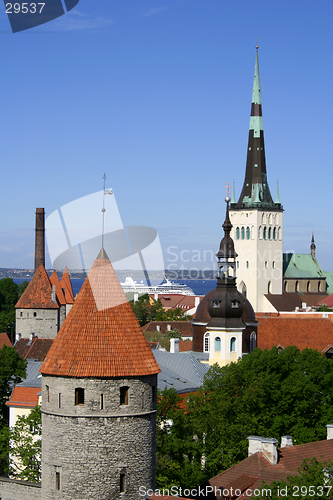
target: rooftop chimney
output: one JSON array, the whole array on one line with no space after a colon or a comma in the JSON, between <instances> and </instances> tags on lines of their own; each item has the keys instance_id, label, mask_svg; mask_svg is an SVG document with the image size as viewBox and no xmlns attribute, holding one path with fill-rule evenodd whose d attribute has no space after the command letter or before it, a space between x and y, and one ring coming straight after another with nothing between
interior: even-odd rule
<instances>
[{"instance_id":1,"label":"rooftop chimney","mask_svg":"<svg viewBox=\"0 0 333 500\"><path fill-rule=\"evenodd\" d=\"M248 457L257 452L261 451L266 458L274 465L276 465L278 461L278 456L277 445L278 441L274 438L266 438L258 436L249 436L248 438L249 442Z\"/></svg>"},{"instance_id":2,"label":"rooftop chimney","mask_svg":"<svg viewBox=\"0 0 333 500\"><path fill-rule=\"evenodd\" d=\"M326 424L327 430L327 440L332 439L333 439L333 424L328 424L327 426Z\"/></svg>"},{"instance_id":3,"label":"rooftop chimney","mask_svg":"<svg viewBox=\"0 0 333 500\"><path fill-rule=\"evenodd\" d=\"M45 215L44 208L36 208L36 212L35 235L35 265L34 270L36 273L41 263L45 268Z\"/></svg>"},{"instance_id":4,"label":"rooftop chimney","mask_svg":"<svg viewBox=\"0 0 333 500\"><path fill-rule=\"evenodd\" d=\"M174 338L170 339L170 353L179 353L179 339L177 338Z\"/></svg>"},{"instance_id":5,"label":"rooftop chimney","mask_svg":"<svg viewBox=\"0 0 333 500\"><path fill-rule=\"evenodd\" d=\"M287 435L281 437L281 448L285 448L288 447L293 446L292 437Z\"/></svg>"}]
</instances>

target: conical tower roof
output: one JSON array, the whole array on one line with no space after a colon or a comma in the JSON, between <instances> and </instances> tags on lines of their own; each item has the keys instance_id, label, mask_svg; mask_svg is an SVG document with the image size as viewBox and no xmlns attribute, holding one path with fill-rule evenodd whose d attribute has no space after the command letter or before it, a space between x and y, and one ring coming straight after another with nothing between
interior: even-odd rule
<instances>
[{"instance_id":1,"label":"conical tower roof","mask_svg":"<svg viewBox=\"0 0 333 500\"><path fill-rule=\"evenodd\" d=\"M61 287L64 291L65 299L67 304L73 304L74 302L74 295L67 266L66 266L61 279L60 281L60 285Z\"/></svg>"},{"instance_id":2,"label":"conical tower roof","mask_svg":"<svg viewBox=\"0 0 333 500\"><path fill-rule=\"evenodd\" d=\"M261 96L258 55L258 46L257 46L254 78L249 133L247 159L245 177L243 188L240 196L238 202L231 204L232 209L253 208L262 208L267 209L282 210L281 203L275 204L272 198L267 179L264 138Z\"/></svg>"},{"instance_id":3,"label":"conical tower roof","mask_svg":"<svg viewBox=\"0 0 333 500\"><path fill-rule=\"evenodd\" d=\"M15 307L19 309L23 308L48 309L55 309L59 308L58 303L52 300L52 286L43 264L40 264L39 268L35 273L29 284L20 298L17 303Z\"/></svg>"},{"instance_id":4,"label":"conical tower roof","mask_svg":"<svg viewBox=\"0 0 333 500\"><path fill-rule=\"evenodd\" d=\"M128 302L113 268L103 248L102 249L87 277L77 297L71 310L63 324L40 370L42 374L70 377L91 377L96 378L145 376L159 373L160 369L142 332L131 306Z\"/></svg>"}]
</instances>

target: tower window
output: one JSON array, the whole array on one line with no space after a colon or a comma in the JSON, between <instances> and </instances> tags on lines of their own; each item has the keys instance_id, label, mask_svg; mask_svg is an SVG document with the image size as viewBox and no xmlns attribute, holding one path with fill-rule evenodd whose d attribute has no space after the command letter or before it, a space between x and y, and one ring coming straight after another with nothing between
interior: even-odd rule
<instances>
[{"instance_id":1,"label":"tower window","mask_svg":"<svg viewBox=\"0 0 333 500\"><path fill-rule=\"evenodd\" d=\"M271 231L271 227L269 227L268 232L268 238L270 241L272 236Z\"/></svg>"},{"instance_id":2,"label":"tower window","mask_svg":"<svg viewBox=\"0 0 333 500\"><path fill-rule=\"evenodd\" d=\"M121 473L120 476L120 493L125 493L125 473Z\"/></svg>"},{"instance_id":3,"label":"tower window","mask_svg":"<svg viewBox=\"0 0 333 500\"><path fill-rule=\"evenodd\" d=\"M238 226L236 229L236 239L239 239L240 237L240 230Z\"/></svg>"},{"instance_id":4,"label":"tower window","mask_svg":"<svg viewBox=\"0 0 333 500\"><path fill-rule=\"evenodd\" d=\"M21 313L20 311L20 317L24 316L23 315L22 311Z\"/></svg>"},{"instance_id":5,"label":"tower window","mask_svg":"<svg viewBox=\"0 0 333 500\"><path fill-rule=\"evenodd\" d=\"M246 298L247 294L247 288L245 284L243 284L242 289L242 293L245 298Z\"/></svg>"},{"instance_id":6,"label":"tower window","mask_svg":"<svg viewBox=\"0 0 333 500\"><path fill-rule=\"evenodd\" d=\"M250 238L250 229L248 226L246 229L246 239L249 240Z\"/></svg>"},{"instance_id":7,"label":"tower window","mask_svg":"<svg viewBox=\"0 0 333 500\"><path fill-rule=\"evenodd\" d=\"M237 268L239 268L239 261L237 261L236 266L237 264Z\"/></svg>"},{"instance_id":8,"label":"tower window","mask_svg":"<svg viewBox=\"0 0 333 500\"><path fill-rule=\"evenodd\" d=\"M245 229L243 226L241 229L241 239L244 240L245 238Z\"/></svg>"},{"instance_id":9,"label":"tower window","mask_svg":"<svg viewBox=\"0 0 333 500\"><path fill-rule=\"evenodd\" d=\"M59 492L60 488L60 472L56 472L56 490L58 490Z\"/></svg>"},{"instance_id":10,"label":"tower window","mask_svg":"<svg viewBox=\"0 0 333 500\"><path fill-rule=\"evenodd\" d=\"M268 292L270 295L271 291L271 281L269 281L268 284Z\"/></svg>"},{"instance_id":11,"label":"tower window","mask_svg":"<svg viewBox=\"0 0 333 500\"><path fill-rule=\"evenodd\" d=\"M100 397L100 409L103 410L104 408L104 394L101 394Z\"/></svg>"},{"instance_id":12,"label":"tower window","mask_svg":"<svg viewBox=\"0 0 333 500\"><path fill-rule=\"evenodd\" d=\"M59 393L58 396L58 407L61 408L61 393Z\"/></svg>"},{"instance_id":13,"label":"tower window","mask_svg":"<svg viewBox=\"0 0 333 500\"><path fill-rule=\"evenodd\" d=\"M46 399L49 404L49 387L50 386L46 385Z\"/></svg>"},{"instance_id":14,"label":"tower window","mask_svg":"<svg viewBox=\"0 0 333 500\"><path fill-rule=\"evenodd\" d=\"M35 318L37 316L37 312L35 312L33 314Z\"/></svg>"},{"instance_id":15,"label":"tower window","mask_svg":"<svg viewBox=\"0 0 333 500\"><path fill-rule=\"evenodd\" d=\"M267 270L268 266L268 261L265 261L265 267Z\"/></svg>"},{"instance_id":16,"label":"tower window","mask_svg":"<svg viewBox=\"0 0 333 500\"><path fill-rule=\"evenodd\" d=\"M233 336L230 340L230 352L235 352L236 350L236 338L234 337Z\"/></svg>"},{"instance_id":17,"label":"tower window","mask_svg":"<svg viewBox=\"0 0 333 500\"><path fill-rule=\"evenodd\" d=\"M128 405L128 391L129 387L125 386L120 388L120 405Z\"/></svg>"},{"instance_id":18,"label":"tower window","mask_svg":"<svg viewBox=\"0 0 333 500\"><path fill-rule=\"evenodd\" d=\"M215 351L220 352L221 350L221 339L220 337L216 337L215 340Z\"/></svg>"},{"instance_id":19,"label":"tower window","mask_svg":"<svg viewBox=\"0 0 333 500\"><path fill-rule=\"evenodd\" d=\"M274 227L273 232L273 239L276 240L277 238L277 234L276 227Z\"/></svg>"},{"instance_id":20,"label":"tower window","mask_svg":"<svg viewBox=\"0 0 333 500\"><path fill-rule=\"evenodd\" d=\"M207 331L207 333L205 333L204 338L204 352L209 352L210 350L210 335Z\"/></svg>"},{"instance_id":21,"label":"tower window","mask_svg":"<svg viewBox=\"0 0 333 500\"><path fill-rule=\"evenodd\" d=\"M267 230L266 225L263 230L263 237L266 241L267 237Z\"/></svg>"},{"instance_id":22,"label":"tower window","mask_svg":"<svg viewBox=\"0 0 333 500\"><path fill-rule=\"evenodd\" d=\"M84 404L84 389L82 388L76 388L75 391L75 405L79 405L83 406Z\"/></svg>"},{"instance_id":23,"label":"tower window","mask_svg":"<svg viewBox=\"0 0 333 500\"><path fill-rule=\"evenodd\" d=\"M246 268L249 268L249 261L246 261Z\"/></svg>"},{"instance_id":24,"label":"tower window","mask_svg":"<svg viewBox=\"0 0 333 500\"><path fill-rule=\"evenodd\" d=\"M272 268L275 269L276 265L274 260L272 263Z\"/></svg>"}]
</instances>

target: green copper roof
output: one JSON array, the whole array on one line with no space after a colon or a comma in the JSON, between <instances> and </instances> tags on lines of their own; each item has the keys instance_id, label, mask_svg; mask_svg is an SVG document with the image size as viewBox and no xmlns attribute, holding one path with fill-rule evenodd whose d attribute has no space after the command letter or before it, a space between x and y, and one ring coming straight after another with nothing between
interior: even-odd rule
<instances>
[{"instance_id":1,"label":"green copper roof","mask_svg":"<svg viewBox=\"0 0 333 500\"><path fill-rule=\"evenodd\" d=\"M285 278L325 278L325 274L323 271L316 258L314 258L309 254L283 254L283 269Z\"/></svg>"},{"instance_id":2,"label":"green copper roof","mask_svg":"<svg viewBox=\"0 0 333 500\"><path fill-rule=\"evenodd\" d=\"M260 80L259 71L258 50L257 48L256 53L255 72L254 77L253 90L252 99L252 103L258 104L262 104L261 103Z\"/></svg>"},{"instance_id":3,"label":"green copper roof","mask_svg":"<svg viewBox=\"0 0 333 500\"><path fill-rule=\"evenodd\" d=\"M277 180L277 191L275 203L277 204L281 204L279 194L279 185Z\"/></svg>"}]
</instances>

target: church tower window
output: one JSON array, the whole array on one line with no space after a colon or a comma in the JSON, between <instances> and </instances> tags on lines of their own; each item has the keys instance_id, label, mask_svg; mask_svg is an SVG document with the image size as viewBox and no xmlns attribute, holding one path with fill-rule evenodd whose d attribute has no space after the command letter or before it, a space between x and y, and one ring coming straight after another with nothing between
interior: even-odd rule
<instances>
[{"instance_id":1,"label":"church tower window","mask_svg":"<svg viewBox=\"0 0 333 500\"><path fill-rule=\"evenodd\" d=\"M245 238L245 229L243 226L241 229L241 239L244 240Z\"/></svg>"},{"instance_id":2,"label":"church tower window","mask_svg":"<svg viewBox=\"0 0 333 500\"><path fill-rule=\"evenodd\" d=\"M268 239L271 240L272 238L272 232L271 227L269 227L268 232Z\"/></svg>"},{"instance_id":3,"label":"church tower window","mask_svg":"<svg viewBox=\"0 0 333 500\"><path fill-rule=\"evenodd\" d=\"M263 237L265 241L267 238L267 230L266 225L263 230Z\"/></svg>"},{"instance_id":4,"label":"church tower window","mask_svg":"<svg viewBox=\"0 0 333 500\"><path fill-rule=\"evenodd\" d=\"M248 226L246 229L246 239L249 240L250 238L250 229Z\"/></svg>"},{"instance_id":5,"label":"church tower window","mask_svg":"<svg viewBox=\"0 0 333 500\"><path fill-rule=\"evenodd\" d=\"M240 229L238 226L236 229L236 239L239 239L240 237Z\"/></svg>"}]
</instances>

